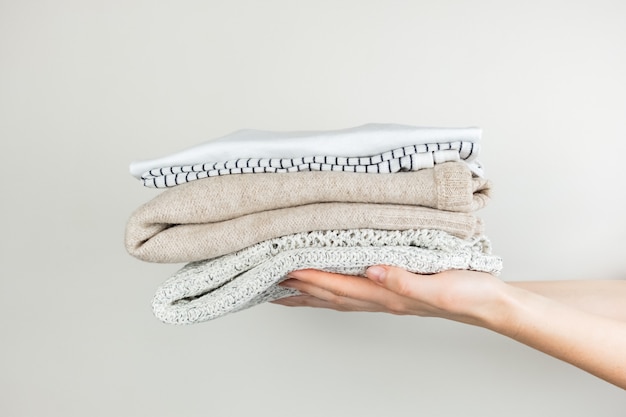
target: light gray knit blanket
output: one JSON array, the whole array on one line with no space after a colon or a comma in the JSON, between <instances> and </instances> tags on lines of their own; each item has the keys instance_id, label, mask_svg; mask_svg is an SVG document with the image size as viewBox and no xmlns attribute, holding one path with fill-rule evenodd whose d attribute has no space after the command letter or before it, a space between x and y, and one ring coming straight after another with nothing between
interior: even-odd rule
<instances>
[{"instance_id":1,"label":"light gray knit blanket","mask_svg":"<svg viewBox=\"0 0 626 417\"><path fill-rule=\"evenodd\" d=\"M439 230L413 230L395 231L367 229L304 232L264 241L234 253L208 260L189 263L163 284L157 291L153 301L153 310L157 318L166 323L175 324L191 324L210 320L269 301L297 294L297 291L277 286L292 271L309 268L359 276L363 276L367 267L378 264L397 266L416 273L435 273L451 269L468 269L499 274L502 268L501 258L491 255L491 244L485 236L461 239Z\"/></svg>"}]
</instances>

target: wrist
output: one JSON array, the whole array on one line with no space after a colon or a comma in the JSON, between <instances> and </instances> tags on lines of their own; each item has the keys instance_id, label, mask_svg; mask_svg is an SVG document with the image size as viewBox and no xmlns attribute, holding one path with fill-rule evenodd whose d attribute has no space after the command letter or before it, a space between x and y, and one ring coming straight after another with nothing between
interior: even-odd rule
<instances>
[{"instance_id":1,"label":"wrist","mask_svg":"<svg viewBox=\"0 0 626 417\"><path fill-rule=\"evenodd\" d=\"M510 285L502 281L496 288L491 302L488 308L484 309L479 319L482 327L509 336L513 336L518 333L522 323L524 307L528 304L535 295L527 290Z\"/></svg>"}]
</instances>

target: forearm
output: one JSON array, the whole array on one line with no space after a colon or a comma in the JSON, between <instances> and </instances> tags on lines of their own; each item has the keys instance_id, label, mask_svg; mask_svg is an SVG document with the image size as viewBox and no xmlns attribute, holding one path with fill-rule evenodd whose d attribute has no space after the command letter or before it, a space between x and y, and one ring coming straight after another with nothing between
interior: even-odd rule
<instances>
[{"instance_id":1,"label":"forearm","mask_svg":"<svg viewBox=\"0 0 626 417\"><path fill-rule=\"evenodd\" d=\"M368 279L313 270L295 271L280 285L298 290L305 295L278 300L278 303L293 306L306 306L336 309L342 311L376 311L397 314L445 318L488 328L578 367L626 390L626 323L596 313L601 303L595 297L593 302L580 302L593 287L596 295L600 286L607 285L604 291L614 305L624 304L624 297L612 286L624 284L567 282L543 283L534 282L508 284L487 273L463 270L452 270L434 274L418 275L395 267L378 265L368 268L366 275ZM556 295L556 288L565 292L565 296Z\"/></svg>"},{"instance_id":2,"label":"forearm","mask_svg":"<svg viewBox=\"0 0 626 417\"><path fill-rule=\"evenodd\" d=\"M530 291L580 310L626 322L626 280L568 280L564 281L537 281L507 282L512 286Z\"/></svg>"},{"instance_id":3,"label":"forearm","mask_svg":"<svg viewBox=\"0 0 626 417\"><path fill-rule=\"evenodd\" d=\"M626 390L626 323L592 314L525 290L510 286L499 301L500 314L487 320L486 327L559 359L563 360Z\"/></svg>"}]
</instances>

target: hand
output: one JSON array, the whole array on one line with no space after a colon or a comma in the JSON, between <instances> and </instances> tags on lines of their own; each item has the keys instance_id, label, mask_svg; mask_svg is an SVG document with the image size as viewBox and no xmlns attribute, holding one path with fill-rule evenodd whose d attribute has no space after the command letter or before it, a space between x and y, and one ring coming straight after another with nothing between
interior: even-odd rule
<instances>
[{"instance_id":1,"label":"hand","mask_svg":"<svg viewBox=\"0 0 626 417\"><path fill-rule=\"evenodd\" d=\"M289 306L306 306L328 308L343 311L371 311L445 318L487 328L574 365L626 390L626 323L611 316L624 317L623 297L626 292L624 281L560 282L526 283L520 286L508 284L487 273L461 270L453 270L431 275L414 274L398 268L386 266L373 266L366 271L366 277L335 274L314 270L295 271L281 285L301 291L304 295L289 297L273 302ZM597 304L606 304L608 298L610 309L598 309ZM559 295L554 299L543 296L541 292L551 295ZM597 298L597 302L588 302L589 297ZM540 290L536 294L527 289Z\"/></svg>"},{"instance_id":2,"label":"hand","mask_svg":"<svg viewBox=\"0 0 626 417\"><path fill-rule=\"evenodd\" d=\"M366 277L336 274L315 270L303 270L292 272L287 280L282 282L281 286L299 290L304 295L294 296L274 301L274 303L289 306L303 306L327 308L343 311L360 311L383 312L401 315L414 315L428 317L439 317L486 327L494 327L497 320L505 320L501 301L508 288L503 282L488 273L462 270L453 270L427 275L414 274L396 267L384 266L374 266L367 269Z\"/></svg>"}]
</instances>

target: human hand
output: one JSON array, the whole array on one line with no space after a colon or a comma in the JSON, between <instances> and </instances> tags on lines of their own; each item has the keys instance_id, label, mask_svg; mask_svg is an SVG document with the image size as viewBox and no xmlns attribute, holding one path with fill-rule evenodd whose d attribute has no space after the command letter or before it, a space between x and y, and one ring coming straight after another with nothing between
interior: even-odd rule
<instances>
[{"instance_id":1,"label":"human hand","mask_svg":"<svg viewBox=\"0 0 626 417\"><path fill-rule=\"evenodd\" d=\"M304 306L326 308L342 311L360 311L383 312L394 314L444 318L485 327L494 327L500 319L505 321L503 304L503 300L508 289L506 284L489 273L463 270L452 270L430 275L414 274L399 268L388 266L372 266L366 272L366 277L337 274L310 269L292 272L280 285L300 291L304 294L274 301L274 303L289 306Z\"/></svg>"},{"instance_id":2,"label":"human hand","mask_svg":"<svg viewBox=\"0 0 626 417\"><path fill-rule=\"evenodd\" d=\"M598 282L576 285L571 282L558 285L548 282L522 285L552 293L561 287L564 297L572 306L563 303L504 282L487 273L462 270L452 270L430 275L415 274L391 266L372 266L366 272L366 277L343 275L313 270L295 271L280 285L298 290L304 294L273 301L275 304L329 308L342 311L369 311L445 318L490 329L576 366L626 390L626 357L623 353L626 348L626 323L603 315L594 314L585 299L589 298L588 291L598 287ZM618 295L612 305L623 303L621 282L605 283L600 290L601 299L606 299L607 288ZM576 308L576 298L582 299L583 309Z\"/></svg>"}]
</instances>

